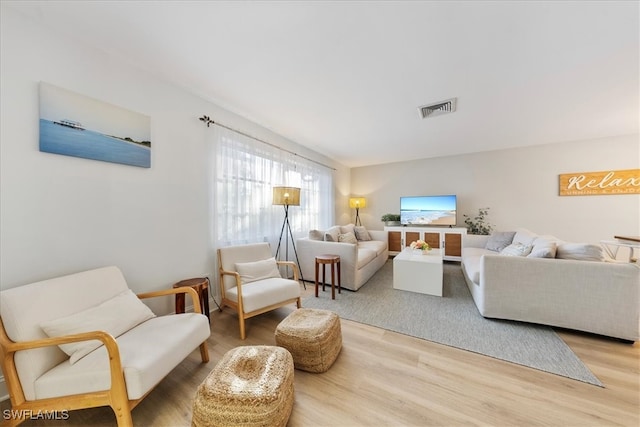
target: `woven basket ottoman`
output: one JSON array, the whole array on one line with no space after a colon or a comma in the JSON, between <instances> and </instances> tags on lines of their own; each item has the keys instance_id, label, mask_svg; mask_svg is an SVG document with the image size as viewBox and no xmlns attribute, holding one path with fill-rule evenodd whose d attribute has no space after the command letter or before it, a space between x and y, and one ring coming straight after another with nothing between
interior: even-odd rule
<instances>
[{"instance_id":1,"label":"woven basket ottoman","mask_svg":"<svg viewBox=\"0 0 640 427\"><path fill-rule=\"evenodd\" d=\"M295 368L310 372L319 373L326 372L333 364L342 348L342 340L340 320L337 314L327 310L301 308L294 311L279 323L275 332L276 344L287 349L293 357Z\"/></svg>"},{"instance_id":2,"label":"woven basket ottoman","mask_svg":"<svg viewBox=\"0 0 640 427\"><path fill-rule=\"evenodd\" d=\"M242 346L228 351L198 388L193 406L192 427L221 426L227 427L236 426L250 427L286 426L292 410L294 398L293 380L294 376L294 368L292 356L286 349L274 346Z\"/></svg>"}]
</instances>

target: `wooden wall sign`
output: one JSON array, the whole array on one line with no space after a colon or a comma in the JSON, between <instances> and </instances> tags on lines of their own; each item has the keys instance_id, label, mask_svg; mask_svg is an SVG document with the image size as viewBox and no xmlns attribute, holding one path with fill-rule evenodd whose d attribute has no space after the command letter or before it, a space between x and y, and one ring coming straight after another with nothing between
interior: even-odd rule
<instances>
[{"instance_id":1,"label":"wooden wall sign","mask_svg":"<svg viewBox=\"0 0 640 427\"><path fill-rule=\"evenodd\" d=\"M559 196L565 196L594 195L610 195L633 194L640 194L640 169L593 172L572 173L559 175Z\"/></svg>"}]
</instances>

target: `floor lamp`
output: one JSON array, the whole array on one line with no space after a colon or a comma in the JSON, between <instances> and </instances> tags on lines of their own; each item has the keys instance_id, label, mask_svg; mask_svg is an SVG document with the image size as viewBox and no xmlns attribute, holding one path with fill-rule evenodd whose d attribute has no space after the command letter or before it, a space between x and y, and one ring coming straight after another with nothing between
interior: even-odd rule
<instances>
[{"instance_id":1,"label":"floor lamp","mask_svg":"<svg viewBox=\"0 0 640 427\"><path fill-rule=\"evenodd\" d=\"M295 244L295 240L290 226L288 213L289 209L289 206L300 206L300 188L279 186L280 187L273 187L273 198L272 205L283 205L285 214L282 226L276 253L275 257L277 260L279 254L283 236L285 237L285 260L288 260L289 236L291 237L292 244L296 259L301 280L305 289L306 287L302 273Z\"/></svg>"},{"instance_id":2,"label":"floor lamp","mask_svg":"<svg viewBox=\"0 0 640 427\"><path fill-rule=\"evenodd\" d=\"M362 208L366 207L366 199L361 197L357 198L350 198L349 200L349 204L350 208L355 208L356 210L356 214L355 225L362 225L361 221L359 217L359 209Z\"/></svg>"}]
</instances>

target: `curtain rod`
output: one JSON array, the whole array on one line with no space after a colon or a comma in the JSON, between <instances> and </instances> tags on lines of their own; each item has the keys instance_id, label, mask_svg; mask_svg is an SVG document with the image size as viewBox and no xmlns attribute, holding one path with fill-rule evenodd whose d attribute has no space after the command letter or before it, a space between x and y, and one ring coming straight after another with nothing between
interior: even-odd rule
<instances>
[{"instance_id":1,"label":"curtain rod","mask_svg":"<svg viewBox=\"0 0 640 427\"><path fill-rule=\"evenodd\" d=\"M306 157L294 152L258 138L233 128L227 126L215 121L208 116L205 115L199 118L199 120L205 122L208 128L212 124L219 126L237 133L255 140L280 150L301 158L327 168L335 171L336 169L332 167L310 158Z\"/></svg>"}]
</instances>

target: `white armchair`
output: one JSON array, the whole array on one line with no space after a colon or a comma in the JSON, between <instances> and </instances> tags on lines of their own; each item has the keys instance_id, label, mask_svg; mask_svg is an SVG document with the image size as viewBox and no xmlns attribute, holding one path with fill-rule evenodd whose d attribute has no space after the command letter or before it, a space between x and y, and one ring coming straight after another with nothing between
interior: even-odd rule
<instances>
[{"instance_id":1,"label":"white armchair","mask_svg":"<svg viewBox=\"0 0 640 427\"><path fill-rule=\"evenodd\" d=\"M176 366L199 346L202 363L208 362L209 358L206 341L210 334L208 318L201 314L198 294L191 288L165 289L138 295L132 294L119 268L111 266L69 275L0 291L0 351L1 363L12 405L11 415L2 425L17 425L39 411L57 411L104 406L111 406L115 413L118 426L132 426L131 410ZM162 296L173 297L179 293L188 293L193 300L194 313L157 316L139 299Z\"/></svg>"},{"instance_id":2,"label":"white armchair","mask_svg":"<svg viewBox=\"0 0 640 427\"><path fill-rule=\"evenodd\" d=\"M300 295L301 295L297 265L291 261L276 261L268 243L259 243L219 248L217 249L221 298L221 309L227 306L238 312L239 327L241 340L246 338L245 325L245 320L252 317L291 303L296 303L297 308L301 308ZM286 266L293 270L293 280L281 277L278 266Z\"/></svg>"}]
</instances>

